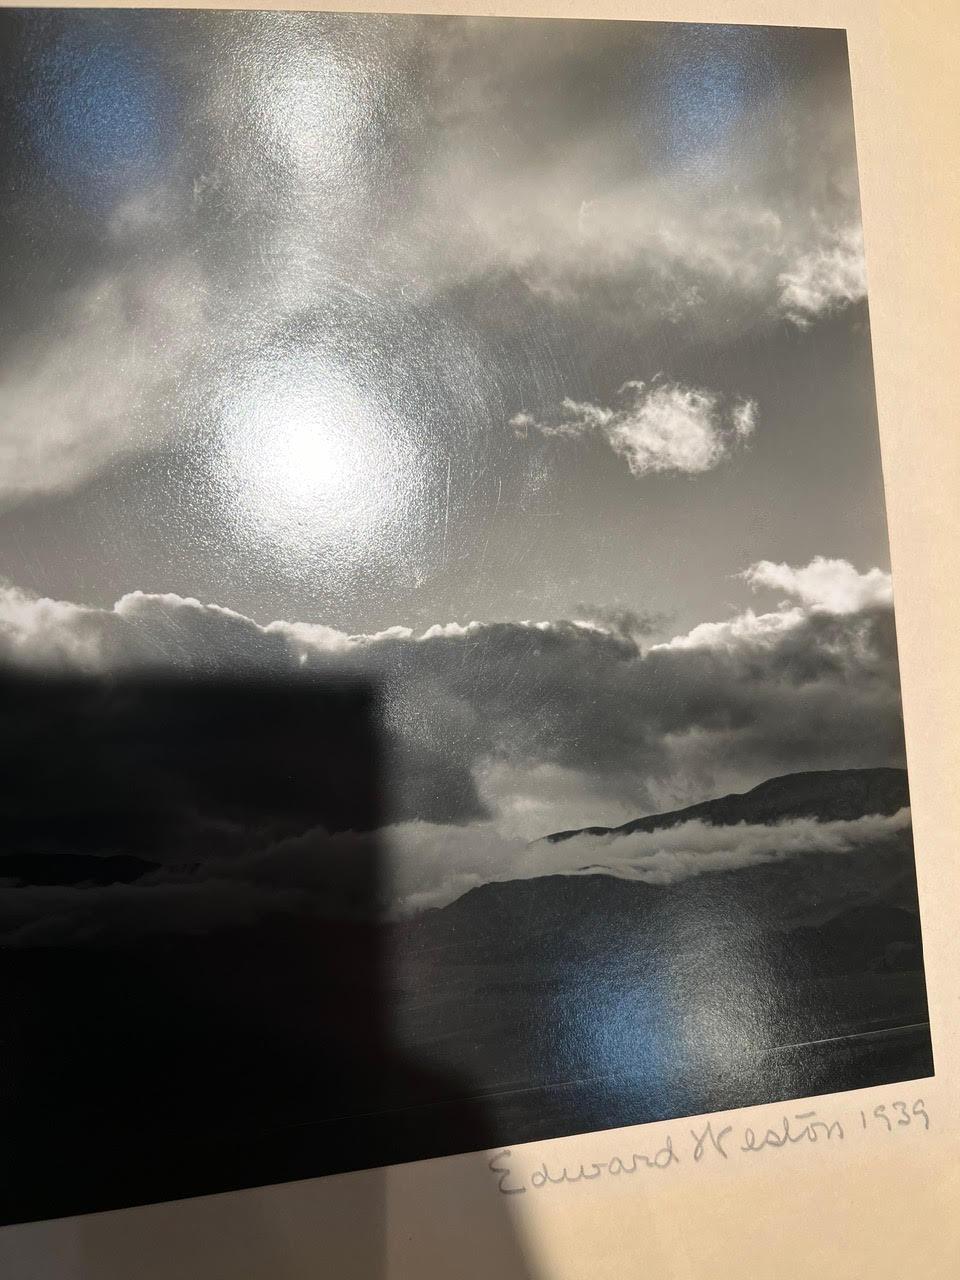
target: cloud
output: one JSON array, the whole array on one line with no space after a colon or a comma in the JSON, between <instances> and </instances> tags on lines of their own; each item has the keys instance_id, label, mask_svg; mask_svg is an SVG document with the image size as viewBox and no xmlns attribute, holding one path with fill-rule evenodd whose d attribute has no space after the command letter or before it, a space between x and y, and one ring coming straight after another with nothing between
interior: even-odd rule
<instances>
[{"instance_id":1,"label":"cloud","mask_svg":"<svg viewBox=\"0 0 960 1280\"><path fill-rule=\"evenodd\" d=\"M133 933L241 922L265 910L318 912L330 904L330 858L344 871L383 853L391 870L390 902L409 910L445 902L487 879L603 868L604 873L664 884L701 871L774 860L808 849L838 854L888 836L868 823L716 831L694 824L664 833L528 848L528 841L562 828L613 823L753 785L767 777L807 769L904 763L895 635L888 578L877 569L860 575L847 562L820 560L801 567L758 562L743 575L751 586L777 589L787 597L767 614L749 610L651 646L645 621L617 610L577 621L449 624L355 636L317 623L277 621L262 625L234 611L169 594L128 593L110 610L33 597L9 585L0 589L0 667L39 676L54 723L43 741L57 742L88 806L98 791L163 760L159 816L175 835L156 844L125 811L100 837L106 851L144 856L158 867L136 885L20 888L0 913L0 929L17 939ZM311 769L337 725L296 716L293 738L277 723L207 725L213 739L198 739L192 692L233 682L296 692L295 705L323 707L312 695L353 686L373 691L373 738L382 757L377 833L316 829L320 801ZM142 678L179 679L180 701L119 702L122 731L97 735L97 750L70 764L72 741L54 680L57 674L101 677L104 689L137 689ZM59 808L35 834L41 848L71 852L71 809L63 792ZM28 701L8 712L8 748L16 754L42 731ZM215 798L220 767L230 769L233 811L199 803L201 776ZM217 732L230 744L221 767ZM238 768L249 781L237 791Z\"/></svg>"},{"instance_id":2,"label":"cloud","mask_svg":"<svg viewBox=\"0 0 960 1280\"><path fill-rule=\"evenodd\" d=\"M742 651L747 649L784 647L789 641L789 633L808 628L817 615L840 617L858 615L872 616L874 610L884 612L892 609L893 601L891 574L875 567L861 574L848 561L817 556L805 566L797 567L765 561L757 562L738 575L755 590L763 588L780 591L786 597L776 610L759 614L749 608L724 621L703 623L656 646L659 650L713 650Z\"/></svg>"},{"instance_id":3,"label":"cloud","mask_svg":"<svg viewBox=\"0 0 960 1280\"><path fill-rule=\"evenodd\" d=\"M765 560L751 566L741 575L754 588L768 588L779 591L813 609L822 609L837 614L848 614L875 607L891 606L893 602L892 580L890 574L876 567L861 575L848 561L817 556L806 566L794 567Z\"/></svg>"},{"instance_id":4,"label":"cloud","mask_svg":"<svg viewBox=\"0 0 960 1280\"><path fill-rule=\"evenodd\" d=\"M802 608L785 608L770 613L758 614L749 608L727 620L698 624L688 632L676 636L655 646L657 651L702 650L740 652L748 648L762 647L773 648L783 643L787 633L803 627L807 621L807 615Z\"/></svg>"},{"instance_id":5,"label":"cloud","mask_svg":"<svg viewBox=\"0 0 960 1280\"><path fill-rule=\"evenodd\" d=\"M202 330L206 295L205 275L187 258L106 271L51 302L43 332L12 346L0 369L0 500L75 487L120 455L157 447L175 424L156 415L159 402L189 384L198 349L193 337Z\"/></svg>"},{"instance_id":6,"label":"cloud","mask_svg":"<svg viewBox=\"0 0 960 1280\"><path fill-rule=\"evenodd\" d=\"M792 34L665 28L638 49L620 39L620 50L600 32L516 31L506 46L477 26L466 32L446 31L444 48L436 45L438 103L448 122L442 168L425 174L422 210L427 237L435 233L437 212L457 204L459 233L446 243L438 236L431 245L435 278L454 284L509 274L560 311L589 302L593 319L606 328L648 335L660 330L723 341L791 315L813 318L807 306L831 288L830 272L817 262L835 257L833 300L856 292L836 268L843 256L823 228L859 226L856 166L845 53L841 45L803 48ZM604 60L592 91L578 76L576 102L584 107L571 128L570 78L579 60ZM482 135L492 119L529 120L531 127L504 129L492 147ZM456 84L456 103L447 101L443 85Z\"/></svg>"},{"instance_id":7,"label":"cloud","mask_svg":"<svg viewBox=\"0 0 960 1280\"><path fill-rule=\"evenodd\" d=\"M757 402L752 399L741 399L735 403L731 412L731 421L737 436L743 439L749 438L755 431L757 423Z\"/></svg>"},{"instance_id":8,"label":"cloud","mask_svg":"<svg viewBox=\"0 0 960 1280\"><path fill-rule=\"evenodd\" d=\"M597 434L626 462L632 474L638 477L650 473L672 471L694 474L711 470L728 456L737 440L751 436L756 424L756 402L739 401L725 411L719 393L668 382L649 384L630 380L620 389L622 407L612 408L565 398L554 421L538 421L525 412L514 416L510 423L519 434L536 431L545 436L575 439Z\"/></svg>"},{"instance_id":9,"label":"cloud","mask_svg":"<svg viewBox=\"0 0 960 1280\"><path fill-rule=\"evenodd\" d=\"M878 866L884 851L910 835L910 811L905 808L890 816L870 815L847 821L788 820L777 824L716 827L695 821L657 832L598 837L580 836L558 843L529 843L483 822L467 827L413 821L372 833L308 831L230 859L212 858L197 867L166 867L134 883L103 886L22 886L0 896L0 941L15 946L97 944L173 933L191 934L248 924L267 914L342 915L362 898L362 908L400 917L447 905L482 884L555 875L597 874L657 886L668 886L702 875L814 856L844 859L867 853ZM821 871L817 877L821 904L826 881Z\"/></svg>"},{"instance_id":10,"label":"cloud","mask_svg":"<svg viewBox=\"0 0 960 1280\"><path fill-rule=\"evenodd\" d=\"M158 670L203 675L213 680L251 673L286 681L367 680L376 691L386 774L385 821L413 819L460 823L501 815L528 839L561 825L604 821L691 801L799 769L903 763L903 740L895 632L887 578L877 570L861 575L845 562L814 561L803 567L754 565L750 585L774 585L789 597L767 613L748 610L653 645L623 618L437 625L417 634L403 627L356 637L320 624L277 621L263 626L235 612L170 595L128 594L108 611L30 597L9 586L0 592L0 661L35 671L134 673ZM563 823L548 821L554 803Z\"/></svg>"},{"instance_id":11,"label":"cloud","mask_svg":"<svg viewBox=\"0 0 960 1280\"><path fill-rule=\"evenodd\" d=\"M711 826L695 820L661 831L601 837L578 836L557 844L505 838L494 826L479 824L465 830L414 824L388 829L383 835L393 884L393 908L403 914L446 905L479 884L554 875L601 874L658 886L673 884L702 874L740 869L815 854L839 857L894 841L910 831L910 811L906 808L891 816L871 815L847 821L788 820L774 825Z\"/></svg>"},{"instance_id":12,"label":"cloud","mask_svg":"<svg viewBox=\"0 0 960 1280\"><path fill-rule=\"evenodd\" d=\"M808 327L818 317L836 311L849 304L860 301L866 296L866 269L864 257L862 230L858 224L835 232L812 248L800 254L792 265L778 276L780 307L786 317L801 328Z\"/></svg>"},{"instance_id":13,"label":"cloud","mask_svg":"<svg viewBox=\"0 0 960 1280\"><path fill-rule=\"evenodd\" d=\"M20 294L40 304L22 307L24 333L1 366L5 438L0 484L6 497L74 487L124 454L147 452L183 421L196 430L193 396L216 417L221 398L237 390L236 372L273 341L309 368L316 327L351 331L361 309L375 317L358 348L385 352L361 371L376 400L397 398L392 355L402 331L419 350L428 320L450 350L404 361L417 411L432 399L446 356L486 422L526 366L525 404L553 404L559 392L553 352L583 346L588 363L611 342L668 333L667 342L728 341L786 315L801 325L864 295L846 53L838 33L669 26L613 33L600 24L478 21L373 15L237 14L196 19L182 59L165 57L168 23L128 38L131 16L117 13L98 32L158 95L150 132L143 118L117 153L114 118L75 102L77 86L44 98L16 154L38 154L36 172L16 171L31 195L14 208L9 270ZM709 467L714 450L690 399L660 408L687 419L687 447L674 452L657 439L656 413L617 436L623 456L637 469ZM87 121L82 153L99 155L97 203L64 217L63 158L50 148L79 118ZM11 37L10 61L36 67L36 41L29 23ZM64 19L79 65L90 66L91 33ZM219 62L230 65L230 81L197 72ZM189 129L177 131L166 105L175 102ZM157 147L164 163L138 164Z\"/></svg>"},{"instance_id":14,"label":"cloud","mask_svg":"<svg viewBox=\"0 0 960 1280\"><path fill-rule=\"evenodd\" d=\"M601 605L580 602L573 607L574 621L582 625L592 626L629 638L637 639L649 636L662 628L666 621L665 616L654 613L642 613L629 608L617 605Z\"/></svg>"}]
</instances>

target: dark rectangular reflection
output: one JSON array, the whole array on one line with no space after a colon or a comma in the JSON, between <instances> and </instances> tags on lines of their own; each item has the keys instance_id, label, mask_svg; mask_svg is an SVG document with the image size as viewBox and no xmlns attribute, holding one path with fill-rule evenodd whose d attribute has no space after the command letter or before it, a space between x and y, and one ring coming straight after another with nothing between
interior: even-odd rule
<instances>
[{"instance_id":1,"label":"dark rectangular reflection","mask_svg":"<svg viewBox=\"0 0 960 1280\"><path fill-rule=\"evenodd\" d=\"M911 833L859 854L888 887L878 899L804 927L786 927L784 909L803 890L794 861L701 876L662 887L600 875L550 876L482 885L443 907L398 920L390 914L385 765L376 682L355 678L94 677L74 679L5 674L1 682L0 797L6 840L0 859L0 1117L6 1138L0 1166L0 1221L13 1222L189 1196L923 1076L932 1073ZM877 781L899 806L899 772L888 770Z\"/></svg>"}]
</instances>

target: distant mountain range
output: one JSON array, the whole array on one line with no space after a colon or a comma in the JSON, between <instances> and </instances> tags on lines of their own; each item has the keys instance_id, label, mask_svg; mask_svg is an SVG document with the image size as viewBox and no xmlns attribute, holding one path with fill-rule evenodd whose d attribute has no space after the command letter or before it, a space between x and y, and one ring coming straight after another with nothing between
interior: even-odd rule
<instances>
[{"instance_id":1,"label":"distant mountain range","mask_svg":"<svg viewBox=\"0 0 960 1280\"><path fill-rule=\"evenodd\" d=\"M759 1070L757 1055L778 1046L874 1033L876 1029L924 1023L926 1010L912 836L909 826L845 853L796 852L778 861L708 872L667 884L652 884L598 872L544 875L481 885L445 906L399 924L393 941L402 979L398 1011L403 1041L421 1050L432 1048L463 1076L502 1088L531 1079L550 1080L640 1070L652 1090L670 1090L693 1062L729 1060L734 1071ZM774 778L745 793L635 820L617 828L594 827L555 833L548 841L665 829L695 819L716 825L767 824L804 817L832 821L896 812L910 803L905 771L885 768L802 773Z\"/></svg>"},{"instance_id":2,"label":"distant mountain range","mask_svg":"<svg viewBox=\"0 0 960 1280\"><path fill-rule=\"evenodd\" d=\"M851 908L918 913L912 835L908 826L891 838L838 855L813 849L779 861L703 873L668 885L610 877L600 865L575 875L559 873L480 885L447 906L426 912L408 927L438 938L447 934L461 948L470 935L478 947L531 948L546 933L558 948L575 941L592 949L592 938L626 930L632 950L668 952L684 918L695 916L701 929L715 935L727 930L740 939L759 933L820 926ZM723 827L741 823L771 825L790 819L851 820L873 814L891 815L909 804L906 772L900 769L880 768L799 773L771 779L743 794L733 794L675 811L639 818L615 828L593 827L556 833L543 839L554 843L578 836L606 836L668 829L693 820ZM643 943L636 939L642 921Z\"/></svg>"},{"instance_id":3,"label":"distant mountain range","mask_svg":"<svg viewBox=\"0 0 960 1280\"><path fill-rule=\"evenodd\" d=\"M617 827L594 826L550 834L543 838L554 843L582 835L597 836L620 835L661 830L694 820L718 827L746 823L767 825L794 818L814 818L821 821L851 820L866 815L888 815L910 805L906 770L894 768L867 768L842 770L801 772L770 779L744 793L735 793L689 806L683 809L637 818Z\"/></svg>"},{"instance_id":4,"label":"distant mountain range","mask_svg":"<svg viewBox=\"0 0 960 1280\"><path fill-rule=\"evenodd\" d=\"M8 1083L0 1107L11 1155L6 1185L0 1178L0 1216L7 1220L126 1203L263 1183L674 1117L925 1076L932 1071L912 842L908 825L844 853L794 851L786 858L655 885L593 871L487 883L447 905L389 923L279 913L218 930L144 936L125 945L0 947L0 977L7 1000ZM870 769L776 777L749 792L626 824L620 831L663 829L693 818L720 824L890 814L908 802L903 771ZM74 867L38 854L0 864L0 875L41 884L131 882L145 870L139 859L78 854ZM85 1151L83 1187L75 1186L63 1150Z\"/></svg>"}]
</instances>

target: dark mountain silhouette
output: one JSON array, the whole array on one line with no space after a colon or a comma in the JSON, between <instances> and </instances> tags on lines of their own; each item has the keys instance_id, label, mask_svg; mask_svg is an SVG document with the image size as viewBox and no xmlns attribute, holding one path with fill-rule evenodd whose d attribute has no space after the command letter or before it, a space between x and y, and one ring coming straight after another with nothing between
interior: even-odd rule
<instances>
[{"instance_id":1,"label":"dark mountain silhouette","mask_svg":"<svg viewBox=\"0 0 960 1280\"><path fill-rule=\"evenodd\" d=\"M559 874L484 884L446 906L394 922L276 913L234 927L132 939L128 944L0 947L0 973L9 1002L4 1032L10 1051L5 1118L11 1173L0 1185L0 1221L67 1213L435 1156L916 1078L933 1072L910 827L844 853L801 852L779 861L701 874L670 884L648 884L603 873ZM899 770L858 770L775 778L744 794L641 820L624 828L657 830L694 816L726 824L895 812L907 802L906 778ZM133 880L150 867L147 859L79 856L73 868L39 854L4 864L5 876L42 884ZM63 1152L84 1151L82 1182Z\"/></svg>"},{"instance_id":2,"label":"dark mountain silhouette","mask_svg":"<svg viewBox=\"0 0 960 1280\"><path fill-rule=\"evenodd\" d=\"M910 804L906 770L893 768L869 768L826 771L810 771L772 778L744 793L736 793L699 803L679 810L637 818L617 827L594 826L550 834L544 838L551 842L558 842L580 835L613 835L660 830L696 820L716 827L742 823L770 824L793 818L809 817L824 821L850 820L869 814L891 814Z\"/></svg>"},{"instance_id":3,"label":"dark mountain silhouette","mask_svg":"<svg viewBox=\"0 0 960 1280\"><path fill-rule=\"evenodd\" d=\"M11 880L20 885L47 886L64 886L125 884L132 883L159 869L161 864L130 855L118 854L99 855L81 852L28 853L0 855L0 880Z\"/></svg>"},{"instance_id":4,"label":"dark mountain silhouette","mask_svg":"<svg viewBox=\"0 0 960 1280\"><path fill-rule=\"evenodd\" d=\"M912 836L908 827L842 854L801 852L779 861L701 874L669 884L643 883L592 870L485 884L442 907L396 925L390 949L398 959L397 1027L412 1051L434 1054L450 1068L496 1091L509 1141L538 1136L562 1114L585 1128L813 1093L923 1074L931 1069ZM626 824L549 837L665 829L695 818L717 825L775 823L789 818L846 819L896 812L909 803L905 772L894 768L794 774L769 780L752 790ZM536 1116L509 1095L538 1084Z\"/></svg>"}]
</instances>

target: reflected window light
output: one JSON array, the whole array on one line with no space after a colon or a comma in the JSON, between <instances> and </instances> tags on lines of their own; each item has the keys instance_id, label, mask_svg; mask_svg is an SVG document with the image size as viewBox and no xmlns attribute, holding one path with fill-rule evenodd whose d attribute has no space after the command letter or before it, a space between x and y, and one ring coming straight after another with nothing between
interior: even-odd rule
<instances>
[{"instance_id":1,"label":"reflected window light","mask_svg":"<svg viewBox=\"0 0 960 1280\"><path fill-rule=\"evenodd\" d=\"M402 421L388 410L375 393L359 386L350 373L312 357L300 355L248 368L223 405L219 455L220 479L230 499L237 534L271 551L289 565L312 564L322 573L324 556L372 558L394 536L403 519L417 471L410 435Z\"/></svg>"}]
</instances>

